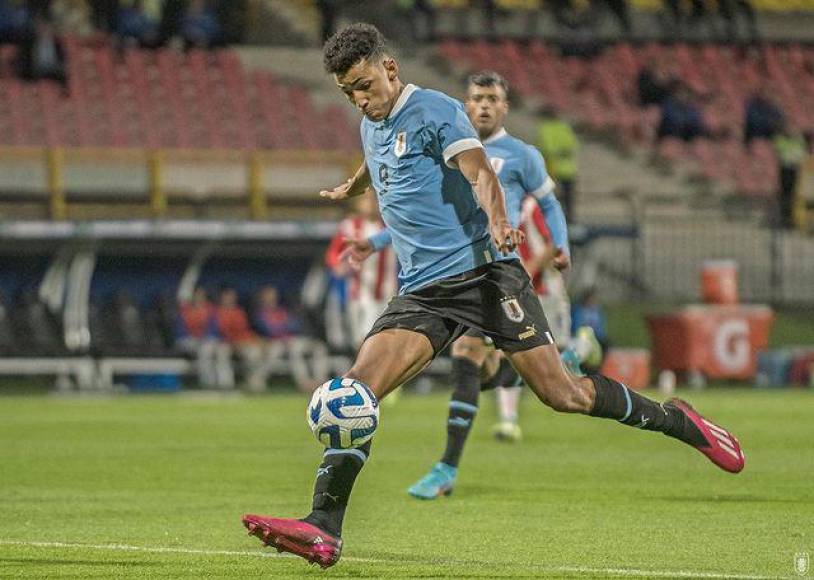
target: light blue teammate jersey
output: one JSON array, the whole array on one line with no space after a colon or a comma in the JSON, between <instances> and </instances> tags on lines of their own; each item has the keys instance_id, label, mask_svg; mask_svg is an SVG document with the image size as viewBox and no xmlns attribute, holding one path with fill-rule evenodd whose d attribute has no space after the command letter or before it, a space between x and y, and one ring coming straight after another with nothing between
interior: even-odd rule
<instances>
[{"instance_id":1,"label":"light blue teammate jersey","mask_svg":"<svg viewBox=\"0 0 814 580\"><path fill-rule=\"evenodd\" d=\"M496 260L517 258L513 252L504 257L492 243L486 214L480 207L473 189L460 171L447 165L461 151L483 147L461 103L439 92L407 84L387 119L376 123L364 117L361 124L361 134L366 163L378 198L381 215L392 237L392 244L399 261L400 294L411 292L440 279L460 274Z\"/></svg>"},{"instance_id":2,"label":"light blue teammate jersey","mask_svg":"<svg viewBox=\"0 0 814 580\"><path fill-rule=\"evenodd\" d=\"M539 199L554 193L555 184L547 173L543 157L536 148L508 134L503 128L483 142L493 168L499 179L505 193L505 200L507 215L513 227L519 227L522 203L526 195L533 195Z\"/></svg>"}]
</instances>

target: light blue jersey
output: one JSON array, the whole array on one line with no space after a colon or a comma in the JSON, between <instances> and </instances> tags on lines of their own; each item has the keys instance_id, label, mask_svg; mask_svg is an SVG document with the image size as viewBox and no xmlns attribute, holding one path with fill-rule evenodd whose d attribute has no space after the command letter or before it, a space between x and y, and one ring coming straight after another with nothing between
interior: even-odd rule
<instances>
[{"instance_id":1,"label":"light blue jersey","mask_svg":"<svg viewBox=\"0 0 814 580\"><path fill-rule=\"evenodd\" d=\"M536 148L508 134L505 129L501 129L483 142L492 166L499 179L504 191L507 216L513 227L518 227L520 223L522 202L527 195L533 195L538 198L553 194L555 182L548 176L542 155Z\"/></svg>"},{"instance_id":2,"label":"light blue jersey","mask_svg":"<svg viewBox=\"0 0 814 580\"><path fill-rule=\"evenodd\" d=\"M555 184L547 173L543 157L536 148L508 134L505 129L502 128L483 142L487 155L504 191L507 217L513 227L519 227L523 200L528 194L535 197L543 212L555 246L570 254L566 220L555 194ZM392 243L389 230L385 229L369 239L376 250Z\"/></svg>"},{"instance_id":3,"label":"light blue jersey","mask_svg":"<svg viewBox=\"0 0 814 580\"><path fill-rule=\"evenodd\" d=\"M381 215L392 238L392 244L400 263L400 294L412 292L437 280L460 274L496 260L518 258L513 252L504 257L492 244L486 213L481 209L471 186L460 171L448 165L457 154L470 149L483 147L461 103L439 92L406 85L387 119L377 123L364 118L361 125L361 134L366 163L378 198Z\"/></svg>"}]
</instances>

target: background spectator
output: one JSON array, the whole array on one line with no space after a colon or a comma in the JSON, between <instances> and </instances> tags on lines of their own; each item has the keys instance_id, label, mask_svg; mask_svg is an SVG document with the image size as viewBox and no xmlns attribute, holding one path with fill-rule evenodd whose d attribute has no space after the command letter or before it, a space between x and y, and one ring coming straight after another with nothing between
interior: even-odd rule
<instances>
[{"instance_id":1,"label":"background spectator","mask_svg":"<svg viewBox=\"0 0 814 580\"><path fill-rule=\"evenodd\" d=\"M539 126L537 146L545 158L547 171L557 185L559 192L558 196L563 206L566 218L570 222L574 221L575 209L575 194L577 167L577 156L579 149L579 141L572 127L568 121L558 116L556 111L550 107L541 108L542 119Z\"/></svg>"},{"instance_id":2,"label":"background spectator","mask_svg":"<svg viewBox=\"0 0 814 580\"><path fill-rule=\"evenodd\" d=\"M0 44L11 43L20 43L24 38L27 30L29 19L29 12L23 0L0 0Z\"/></svg>"},{"instance_id":3,"label":"background spectator","mask_svg":"<svg viewBox=\"0 0 814 580\"><path fill-rule=\"evenodd\" d=\"M792 128L788 124L784 124L774 138L773 143L778 158L779 168L779 194L778 199L779 205L780 223L782 227L791 229L795 226L794 219L794 205L798 181L798 177L800 166L808 154L806 141L800 132Z\"/></svg>"},{"instance_id":4,"label":"background spectator","mask_svg":"<svg viewBox=\"0 0 814 580\"><path fill-rule=\"evenodd\" d=\"M662 105L670 95L676 82L674 78L669 72L667 67L656 59L652 58L640 69L637 79L637 88L640 105L644 107L651 105Z\"/></svg>"},{"instance_id":5,"label":"background spectator","mask_svg":"<svg viewBox=\"0 0 814 580\"><path fill-rule=\"evenodd\" d=\"M135 42L144 47L155 47L159 45L161 40L160 33L161 13L155 11L155 5L150 10L143 0L135 0L128 6L119 8L116 27L117 34L126 42Z\"/></svg>"},{"instance_id":6,"label":"background spectator","mask_svg":"<svg viewBox=\"0 0 814 580\"><path fill-rule=\"evenodd\" d=\"M191 0L181 22L180 32L186 48L211 48L220 41L221 29L212 4L206 0Z\"/></svg>"},{"instance_id":7,"label":"background spectator","mask_svg":"<svg viewBox=\"0 0 814 580\"><path fill-rule=\"evenodd\" d=\"M657 134L658 138L674 137L688 141L700 136L707 135L709 131L704 122L702 111L689 88L684 83L677 83L673 93L664 100L661 119Z\"/></svg>"},{"instance_id":8,"label":"background spectator","mask_svg":"<svg viewBox=\"0 0 814 580\"><path fill-rule=\"evenodd\" d=\"M237 292L232 288L227 288L220 290L218 304L215 310L215 318L218 336L231 346L243 361L247 388L254 392L261 392L265 389L266 371L264 347L264 343L252 329L246 311L239 305Z\"/></svg>"},{"instance_id":9,"label":"background spectator","mask_svg":"<svg viewBox=\"0 0 814 580\"><path fill-rule=\"evenodd\" d=\"M62 41L58 38L53 25L46 14L37 14L34 19L33 31L21 43L17 64L21 78L32 81L43 79L51 79L63 84L67 84L66 69L66 57Z\"/></svg>"},{"instance_id":10,"label":"background spectator","mask_svg":"<svg viewBox=\"0 0 814 580\"><path fill-rule=\"evenodd\" d=\"M253 314L253 321L262 336L266 339L265 366L266 375L275 371L284 358L289 362L288 370L301 390L311 392L329 373L327 351L324 346L301 335L299 320L280 303L278 291L274 286L265 286L258 293L257 304ZM309 354L312 354L313 370L309 369L307 359Z\"/></svg>"},{"instance_id":11,"label":"background spectator","mask_svg":"<svg viewBox=\"0 0 814 580\"><path fill-rule=\"evenodd\" d=\"M266 286L258 292L258 303L253 321L255 326L265 338L282 340L290 338L296 334L298 326L285 307L280 304L278 290L272 286Z\"/></svg>"},{"instance_id":12,"label":"background spectator","mask_svg":"<svg viewBox=\"0 0 814 580\"><path fill-rule=\"evenodd\" d=\"M175 332L176 336L176 347L183 352L196 357L199 380L204 387L230 388L234 387L234 375L231 363L231 350L228 345L220 342L217 337L217 329L214 316L214 307L208 298L206 291L200 287L195 289L191 300L179 303Z\"/></svg>"},{"instance_id":13,"label":"background spectator","mask_svg":"<svg viewBox=\"0 0 814 580\"><path fill-rule=\"evenodd\" d=\"M784 121L784 115L772 98L768 86L762 86L747 99L745 106L745 122L744 139L747 144L754 138L772 138L782 126Z\"/></svg>"}]
</instances>

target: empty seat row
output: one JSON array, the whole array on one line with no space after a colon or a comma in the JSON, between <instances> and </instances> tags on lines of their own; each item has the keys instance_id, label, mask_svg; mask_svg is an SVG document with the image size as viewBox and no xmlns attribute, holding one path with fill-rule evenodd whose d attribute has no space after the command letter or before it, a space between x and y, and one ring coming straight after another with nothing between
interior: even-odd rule
<instances>
[{"instance_id":1,"label":"empty seat row","mask_svg":"<svg viewBox=\"0 0 814 580\"><path fill-rule=\"evenodd\" d=\"M267 71L245 71L236 53L229 50L179 52L171 49L148 51L132 48L122 52L105 44L85 45L75 39L66 39L68 84L64 88L51 81L26 83L12 76L15 48L4 46L0 52L0 145L235 149L350 150L358 147L357 132L342 107L317 108L307 90L302 87L281 82Z\"/></svg>"}]
</instances>

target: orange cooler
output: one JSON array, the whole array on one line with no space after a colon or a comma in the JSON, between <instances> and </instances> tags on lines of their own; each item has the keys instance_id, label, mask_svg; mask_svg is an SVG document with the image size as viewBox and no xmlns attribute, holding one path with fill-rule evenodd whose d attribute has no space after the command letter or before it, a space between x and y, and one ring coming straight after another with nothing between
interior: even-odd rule
<instances>
[{"instance_id":1,"label":"orange cooler","mask_svg":"<svg viewBox=\"0 0 814 580\"><path fill-rule=\"evenodd\" d=\"M738 303L737 264L734 260L713 260L703 262L701 277L702 298L704 303L711 304L729 305Z\"/></svg>"},{"instance_id":2,"label":"orange cooler","mask_svg":"<svg viewBox=\"0 0 814 580\"><path fill-rule=\"evenodd\" d=\"M710 378L733 379L748 379L755 376L757 369L757 354L767 347L770 331L774 318L773 311L766 305L727 306L699 305L686 307L678 311L663 315L647 317L652 342L654 365L661 370L672 370L678 372L700 372Z\"/></svg>"}]
</instances>

